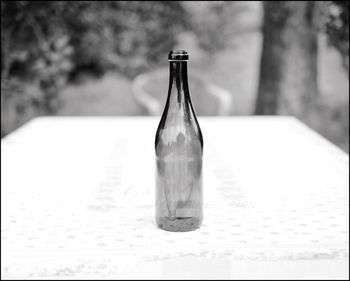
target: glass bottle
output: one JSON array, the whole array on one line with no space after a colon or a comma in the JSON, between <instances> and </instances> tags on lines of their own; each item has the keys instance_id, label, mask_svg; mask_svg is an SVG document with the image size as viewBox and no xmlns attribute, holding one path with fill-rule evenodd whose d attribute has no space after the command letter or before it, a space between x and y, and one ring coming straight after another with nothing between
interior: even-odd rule
<instances>
[{"instance_id":1,"label":"glass bottle","mask_svg":"<svg viewBox=\"0 0 350 281\"><path fill-rule=\"evenodd\" d=\"M188 85L187 70L188 52L182 51L172 51L169 53L170 69L170 77L168 94L166 104L156 134L155 142L156 160L156 220L158 227L165 230L172 231L191 231L199 228L202 222L203 216L202 181L202 168L203 140L201 131L192 105Z\"/></svg>"}]
</instances>

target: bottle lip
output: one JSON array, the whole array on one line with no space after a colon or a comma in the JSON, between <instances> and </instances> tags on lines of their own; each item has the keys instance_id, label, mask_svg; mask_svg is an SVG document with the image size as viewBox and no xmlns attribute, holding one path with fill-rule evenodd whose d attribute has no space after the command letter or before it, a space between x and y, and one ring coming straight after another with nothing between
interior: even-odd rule
<instances>
[{"instance_id":1,"label":"bottle lip","mask_svg":"<svg viewBox=\"0 0 350 281\"><path fill-rule=\"evenodd\" d=\"M169 52L168 59L170 61L187 61L189 58L188 52L184 50L173 50Z\"/></svg>"}]
</instances>

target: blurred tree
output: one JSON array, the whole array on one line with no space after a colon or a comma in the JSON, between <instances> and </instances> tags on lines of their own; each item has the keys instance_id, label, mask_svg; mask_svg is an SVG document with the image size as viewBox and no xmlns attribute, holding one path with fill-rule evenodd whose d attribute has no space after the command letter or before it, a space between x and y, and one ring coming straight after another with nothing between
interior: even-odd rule
<instances>
[{"instance_id":1,"label":"blurred tree","mask_svg":"<svg viewBox=\"0 0 350 281\"><path fill-rule=\"evenodd\" d=\"M335 47L339 51L342 56L343 60L343 64L347 71L349 71L349 1L326 1L323 10L323 23L325 27L325 30L328 36L328 40L329 44Z\"/></svg>"},{"instance_id":2,"label":"blurred tree","mask_svg":"<svg viewBox=\"0 0 350 281\"><path fill-rule=\"evenodd\" d=\"M349 71L349 1L325 1L322 11L323 13L323 20L321 23L321 27L327 34L329 44L338 50L342 57L343 65L348 74ZM341 131L346 136L340 135L333 138L341 138L340 142L344 143L342 146L344 150L349 151L349 99L348 101L337 106L338 108L332 112L331 118L337 126L341 126ZM336 127L333 124L332 127Z\"/></svg>"},{"instance_id":3,"label":"blurred tree","mask_svg":"<svg viewBox=\"0 0 350 281\"><path fill-rule=\"evenodd\" d=\"M291 114L302 118L306 116L314 101L317 94L317 31L315 21L315 2L311 1L264 1L263 45L260 70L260 77L256 107L256 114Z\"/></svg>"},{"instance_id":4,"label":"blurred tree","mask_svg":"<svg viewBox=\"0 0 350 281\"><path fill-rule=\"evenodd\" d=\"M79 11L79 17L68 18L67 23L72 44L77 51L74 54L75 73L85 69L90 71L93 70L97 73L103 73L110 69L115 69L129 77L133 77L166 57L169 50L175 45L176 39L176 35L187 23L186 11L178 1L98 1L92 1L82 7Z\"/></svg>"},{"instance_id":5,"label":"blurred tree","mask_svg":"<svg viewBox=\"0 0 350 281\"><path fill-rule=\"evenodd\" d=\"M102 74L109 70L115 70L127 76L132 77L166 57L167 52L174 46L177 32L186 25L187 19L186 12L178 1L21 1L1 1L1 67L2 135L12 130L29 118L24 116L23 112L31 112L34 116L40 114L54 114L60 105L58 96L61 89L70 78L78 76L83 71L95 74ZM38 94L26 94L28 86L34 86L33 91Z\"/></svg>"},{"instance_id":6,"label":"blurred tree","mask_svg":"<svg viewBox=\"0 0 350 281\"><path fill-rule=\"evenodd\" d=\"M62 65L69 71L79 72L82 68L97 72L103 72L109 69L116 69L124 74L132 76L140 68L146 68L164 58L169 50L175 43L177 32L187 24L186 11L178 1L72 1L1 1L1 50L2 60L1 69L2 77L6 78L10 72L21 75L30 73L37 76L41 75L33 71L32 66L43 67L47 64L42 61L36 64L36 60L50 60L50 67L58 67L57 63L63 56L56 53L69 54L70 69L67 63ZM48 71L40 72L47 76ZM63 48L67 46L70 51ZM21 68L21 73L17 72Z\"/></svg>"},{"instance_id":7,"label":"blurred tree","mask_svg":"<svg viewBox=\"0 0 350 281\"><path fill-rule=\"evenodd\" d=\"M72 67L70 62L73 49L68 43L68 37L64 34L62 14L66 14L66 5L61 1L40 1L36 2L24 1L1 1L1 132L2 136L34 116L41 114L52 114L58 106L57 99L58 90L64 85L68 74ZM73 2L72 7L77 4Z\"/></svg>"},{"instance_id":8,"label":"blurred tree","mask_svg":"<svg viewBox=\"0 0 350 281\"><path fill-rule=\"evenodd\" d=\"M249 9L246 4L239 1L183 1L190 14L190 29L197 35L199 46L204 50L210 53L214 53L223 49L233 43L231 41L235 38L234 35L240 28L242 28L237 20L238 16L243 12Z\"/></svg>"}]
</instances>

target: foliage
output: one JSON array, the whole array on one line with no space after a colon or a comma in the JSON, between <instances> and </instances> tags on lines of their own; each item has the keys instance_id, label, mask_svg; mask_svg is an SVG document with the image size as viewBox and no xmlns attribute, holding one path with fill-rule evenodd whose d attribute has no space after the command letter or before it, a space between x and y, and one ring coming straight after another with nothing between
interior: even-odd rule
<instances>
[{"instance_id":1,"label":"foliage","mask_svg":"<svg viewBox=\"0 0 350 281\"><path fill-rule=\"evenodd\" d=\"M333 46L338 50L342 57L344 67L349 73L349 1L332 1L328 3L328 7L326 15L325 25L328 38L329 44ZM337 121L338 124L342 127L342 131L347 133L347 143L346 145L348 150L349 144L349 102L341 104L338 109L334 111L332 118Z\"/></svg>"},{"instance_id":2,"label":"foliage","mask_svg":"<svg viewBox=\"0 0 350 281\"><path fill-rule=\"evenodd\" d=\"M38 95L42 97L37 105L41 112L53 115L59 107L58 93L68 80L75 77L84 71L101 74L111 69L118 71L127 76L132 77L165 57L167 52L175 43L175 35L186 23L186 12L178 1L150 1L146 2L136 1L1 1L1 70L2 102L17 109L16 101L21 104L27 103L30 108L32 103L22 93L27 85L35 85Z\"/></svg>"},{"instance_id":3,"label":"foliage","mask_svg":"<svg viewBox=\"0 0 350 281\"><path fill-rule=\"evenodd\" d=\"M104 72L108 69L115 69L128 76L132 77L160 60L163 60L167 53L175 44L176 33L183 27L186 21L186 15L185 11L179 3L175 1L163 1L159 2L155 1L144 2L132 1L108 1L104 2L91 2L87 4L80 10L79 17L68 20L68 27L73 45L80 52L75 52L74 61L76 66L76 70L93 68L98 72Z\"/></svg>"},{"instance_id":4,"label":"foliage","mask_svg":"<svg viewBox=\"0 0 350 281\"><path fill-rule=\"evenodd\" d=\"M235 31L237 22L235 19L237 15L245 9L245 6L240 4L235 1L201 1L199 2L190 2L186 5L191 12L191 28L197 36L199 45L202 49L210 53L213 53L225 48L229 43L229 39Z\"/></svg>"},{"instance_id":5,"label":"foliage","mask_svg":"<svg viewBox=\"0 0 350 281\"><path fill-rule=\"evenodd\" d=\"M323 10L323 20L324 28L327 34L329 43L333 46L339 51L342 56L343 60L343 64L347 71L349 70L349 1L327 1Z\"/></svg>"},{"instance_id":6,"label":"foliage","mask_svg":"<svg viewBox=\"0 0 350 281\"><path fill-rule=\"evenodd\" d=\"M67 73L71 70L72 66L70 61L73 50L68 43L68 37L64 35L61 27L63 19L58 15L65 12L63 3L57 1L51 2L1 1L1 81L8 83L14 79L21 80L21 82L30 81L39 85L44 94L42 105L48 113L54 112L55 108L54 100L58 88L65 83L67 77Z\"/></svg>"}]
</instances>

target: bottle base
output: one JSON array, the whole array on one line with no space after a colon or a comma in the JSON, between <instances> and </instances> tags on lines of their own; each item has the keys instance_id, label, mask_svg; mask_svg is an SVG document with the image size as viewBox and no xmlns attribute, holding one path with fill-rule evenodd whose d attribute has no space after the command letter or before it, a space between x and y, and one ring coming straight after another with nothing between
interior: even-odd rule
<instances>
[{"instance_id":1,"label":"bottle base","mask_svg":"<svg viewBox=\"0 0 350 281\"><path fill-rule=\"evenodd\" d=\"M164 230L174 232L183 232L192 231L200 228L201 223L201 221L199 218L195 217L160 217L162 218L157 218L157 223L158 227Z\"/></svg>"}]
</instances>

